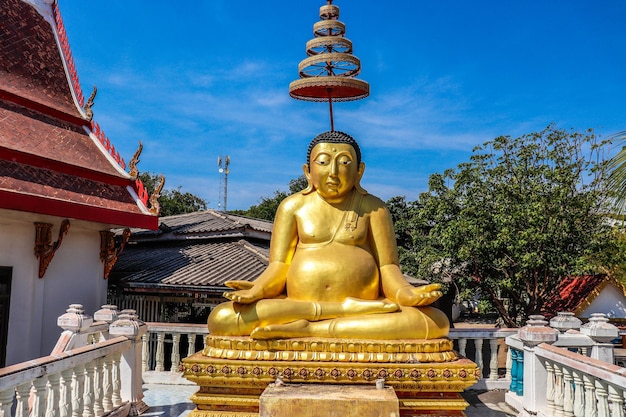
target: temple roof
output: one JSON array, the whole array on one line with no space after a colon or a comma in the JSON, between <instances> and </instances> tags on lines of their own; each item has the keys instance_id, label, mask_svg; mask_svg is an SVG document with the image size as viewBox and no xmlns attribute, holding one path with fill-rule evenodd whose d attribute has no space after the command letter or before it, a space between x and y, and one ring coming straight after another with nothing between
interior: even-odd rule
<instances>
[{"instance_id":1,"label":"temple roof","mask_svg":"<svg viewBox=\"0 0 626 417\"><path fill-rule=\"evenodd\" d=\"M563 279L556 290L552 295L544 304L542 310L542 314L549 318L554 316L559 312L572 312L579 316L585 310L602 291L608 285L612 285L624 292L624 287L614 279L602 274L597 275L570 276Z\"/></svg>"},{"instance_id":2,"label":"temple roof","mask_svg":"<svg viewBox=\"0 0 626 417\"><path fill-rule=\"evenodd\" d=\"M148 198L142 184L125 171L126 165L100 126L91 119L90 109L86 108L57 2L34 0L4 0L0 12L0 208L66 217L118 226L138 227L156 229L158 217L147 208Z\"/></svg>"},{"instance_id":3,"label":"temple roof","mask_svg":"<svg viewBox=\"0 0 626 417\"><path fill-rule=\"evenodd\" d=\"M147 291L152 293L165 292L196 292L220 294L224 291L224 283L229 280L241 280L252 281L266 268L268 261L272 222L209 210L186 214L161 217L158 231L143 231L133 230L130 242L126 246L112 270L109 278L110 282L133 292Z\"/></svg>"}]
</instances>

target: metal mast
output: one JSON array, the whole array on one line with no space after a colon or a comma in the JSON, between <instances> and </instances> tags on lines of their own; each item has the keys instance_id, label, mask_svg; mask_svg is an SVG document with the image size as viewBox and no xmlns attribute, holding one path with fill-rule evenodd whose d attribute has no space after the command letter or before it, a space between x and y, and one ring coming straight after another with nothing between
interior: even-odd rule
<instances>
[{"instance_id":1,"label":"metal mast","mask_svg":"<svg viewBox=\"0 0 626 417\"><path fill-rule=\"evenodd\" d=\"M230 156L218 156L218 171L220 176L219 179L219 190L218 205L218 209L222 211L227 211L227 201L228 179L230 159Z\"/></svg>"}]
</instances>

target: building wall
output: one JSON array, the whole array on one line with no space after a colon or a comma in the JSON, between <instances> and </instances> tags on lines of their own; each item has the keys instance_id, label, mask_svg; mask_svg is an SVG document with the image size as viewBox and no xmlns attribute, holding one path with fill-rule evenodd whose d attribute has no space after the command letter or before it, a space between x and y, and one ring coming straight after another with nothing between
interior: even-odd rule
<instances>
[{"instance_id":1,"label":"building wall","mask_svg":"<svg viewBox=\"0 0 626 417\"><path fill-rule=\"evenodd\" d=\"M582 313L579 317L584 318L590 318L592 313L605 313L610 318L626 318L626 298L622 290L619 289L612 285L607 285L600 293Z\"/></svg>"},{"instance_id":2,"label":"building wall","mask_svg":"<svg viewBox=\"0 0 626 417\"><path fill-rule=\"evenodd\" d=\"M49 354L54 346L62 330L56 324L57 318L73 303L83 304L87 314L91 315L106 302L107 281L103 279L103 263L99 260L100 240L99 230L108 228L103 225L70 220L70 227L68 231L42 279L38 278L39 260L34 256L35 234L34 222L39 221L53 224L52 233L52 242L57 241L61 218L0 210L0 266L12 268L12 274L6 366Z\"/></svg>"}]
</instances>

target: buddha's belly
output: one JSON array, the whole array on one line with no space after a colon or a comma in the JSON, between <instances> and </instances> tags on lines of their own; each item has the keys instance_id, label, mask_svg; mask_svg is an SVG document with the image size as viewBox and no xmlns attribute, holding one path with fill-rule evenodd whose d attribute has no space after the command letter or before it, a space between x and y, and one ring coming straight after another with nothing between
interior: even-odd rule
<instances>
[{"instance_id":1,"label":"buddha's belly","mask_svg":"<svg viewBox=\"0 0 626 417\"><path fill-rule=\"evenodd\" d=\"M355 246L334 243L329 245L319 247L297 248L287 276L287 296L292 299L316 301L342 301L347 297L354 297L364 299L379 299L379 272L375 261L371 254L365 249Z\"/></svg>"}]
</instances>

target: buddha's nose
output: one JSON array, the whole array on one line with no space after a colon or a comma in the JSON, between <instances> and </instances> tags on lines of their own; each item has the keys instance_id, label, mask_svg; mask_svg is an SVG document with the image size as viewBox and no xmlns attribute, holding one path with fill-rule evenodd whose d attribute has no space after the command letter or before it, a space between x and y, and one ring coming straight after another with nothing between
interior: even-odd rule
<instances>
[{"instance_id":1,"label":"buddha's nose","mask_svg":"<svg viewBox=\"0 0 626 417\"><path fill-rule=\"evenodd\" d=\"M337 176L338 172L338 163L335 161L334 160L331 164L330 175L333 176Z\"/></svg>"}]
</instances>

